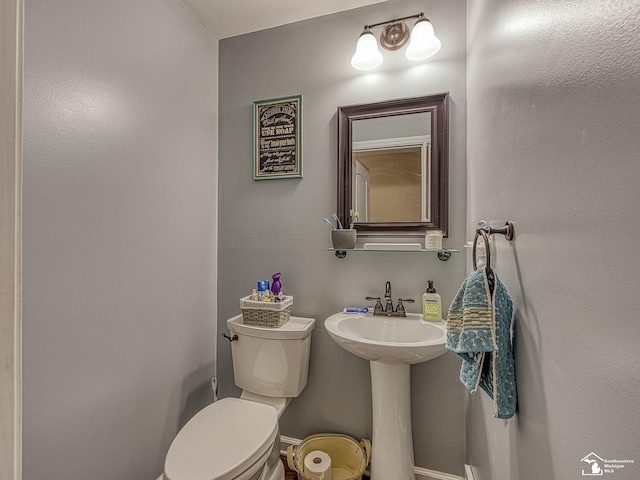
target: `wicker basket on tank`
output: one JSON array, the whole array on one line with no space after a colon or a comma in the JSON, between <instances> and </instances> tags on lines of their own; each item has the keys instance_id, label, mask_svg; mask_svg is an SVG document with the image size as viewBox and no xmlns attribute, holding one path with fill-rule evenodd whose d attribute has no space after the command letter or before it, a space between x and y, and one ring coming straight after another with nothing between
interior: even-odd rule
<instances>
[{"instance_id":1,"label":"wicker basket on tank","mask_svg":"<svg viewBox=\"0 0 640 480\"><path fill-rule=\"evenodd\" d=\"M293 296L283 296L282 302L266 302L251 300L248 296L240 299L240 305L244 324L274 328L280 327L289 321L293 303Z\"/></svg>"}]
</instances>

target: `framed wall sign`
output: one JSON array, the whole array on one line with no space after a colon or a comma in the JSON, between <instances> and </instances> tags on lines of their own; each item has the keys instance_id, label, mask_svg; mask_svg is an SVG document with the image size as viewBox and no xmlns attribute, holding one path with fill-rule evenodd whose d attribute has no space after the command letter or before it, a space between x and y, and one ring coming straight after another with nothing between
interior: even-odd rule
<instances>
[{"instance_id":1,"label":"framed wall sign","mask_svg":"<svg viewBox=\"0 0 640 480\"><path fill-rule=\"evenodd\" d=\"M283 178L302 177L302 95L253 102L254 163L253 170L253 180Z\"/></svg>"}]
</instances>

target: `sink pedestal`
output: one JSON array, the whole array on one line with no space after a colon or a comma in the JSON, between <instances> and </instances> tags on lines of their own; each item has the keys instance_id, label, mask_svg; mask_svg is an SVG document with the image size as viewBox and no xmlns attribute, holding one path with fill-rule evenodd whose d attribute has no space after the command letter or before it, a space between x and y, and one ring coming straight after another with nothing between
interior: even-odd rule
<instances>
[{"instance_id":1,"label":"sink pedestal","mask_svg":"<svg viewBox=\"0 0 640 480\"><path fill-rule=\"evenodd\" d=\"M414 465L414 458L411 421L410 364L387 364L375 361L370 361L372 388L372 405L373 409L372 436L371 480L415 480Z\"/></svg>"},{"instance_id":2,"label":"sink pedestal","mask_svg":"<svg viewBox=\"0 0 640 480\"><path fill-rule=\"evenodd\" d=\"M406 318L342 313L337 313L325 319L325 328L335 342L349 352L370 362L372 386L372 404L373 408L372 435L371 480L415 480L411 418L410 365L429 361L445 353L446 327L445 322L425 322L419 313L408 313Z\"/></svg>"}]
</instances>

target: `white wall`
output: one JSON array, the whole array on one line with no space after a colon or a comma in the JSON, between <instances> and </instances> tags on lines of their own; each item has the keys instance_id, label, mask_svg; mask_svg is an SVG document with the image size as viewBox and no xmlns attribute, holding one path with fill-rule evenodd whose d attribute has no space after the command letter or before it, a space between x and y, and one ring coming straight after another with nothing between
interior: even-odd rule
<instances>
[{"instance_id":1,"label":"white wall","mask_svg":"<svg viewBox=\"0 0 640 480\"><path fill-rule=\"evenodd\" d=\"M592 451L605 459L635 459L636 463L616 472L614 479L640 479L640 418L636 412L640 399L640 323L638 319L638 205L640 201L640 134L640 6L639 2L594 0L581 2L485 0L468 2L468 230L481 218L500 223L510 219L516 221L516 239L512 246L499 238L498 272L515 301L516 362L519 410L507 427L491 417L490 401L483 395L473 395L468 408L468 452L478 480L525 480L582 478L582 459Z\"/></svg>"},{"instance_id":2,"label":"white wall","mask_svg":"<svg viewBox=\"0 0 640 480\"><path fill-rule=\"evenodd\" d=\"M177 0L55 1L31 0L27 2L25 36L24 177L24 479L31 480L50 478L81 479L152 479L160 473L168 444L189 417L211 400L207 381L215 372L217 176L217 42Z\"/></svg>"},{"instance_id":3,"label":"white wall","mask_svg":"<svg viewBox=\"0 0 640 480\"><path fill-rule=\"evenodd\" d=\"M465 243L466 163L465 1L393 1L220 41L220 168L219 331L227 331L226 319L239 313L238 299L250 293L256 281L281 271L284 291L294 296L293 314L316 318L318 322L313 334L309 383L299 398L293 400L281 419L282 434L299 438L318 432L343 432L358 438L371 436L371 383L368 363L342 350L328 336L322 324L327 317L349 305L366 305L365 295L383 295L385 282L391 280L394 298L421 298L428 279L433 279L447 307L464 277L465 254L457 254L448 262L441 262L433 255L380 253L350 254L342 261L326 250L331 245L329 227L321 220L337 210L337 106L450 92L450 237L445 241L452 249ZM458 379L460 360L449 352L436 360L412 367L413 421L416 465L461 475L465 458L464 389ZM303 147L304 179L252 181L252 101L303 94ZM422 12L430 18L444 46L431 61L411 65L401 52L385 54L385 62L376 72L362 74L349 65L363 25ZM240 394L234 385L229 341L219 339L218 371L222 396ZM419 302L408 307L409 311L420 311Z\"/></svg>"}]
</instances>

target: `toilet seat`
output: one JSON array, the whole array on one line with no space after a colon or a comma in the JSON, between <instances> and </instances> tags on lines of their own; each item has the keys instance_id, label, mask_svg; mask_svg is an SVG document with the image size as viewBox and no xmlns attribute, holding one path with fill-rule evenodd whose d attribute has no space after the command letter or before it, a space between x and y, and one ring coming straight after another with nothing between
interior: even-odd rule
<instances>
[{"instance_id":1,"label":"toilet seat","mask_svg":"<svg viewBox=\"0 0 640 480\"><path fill-rule=\"evenodd\" d=\"M278 417L274 407L236 398L225 398L206 407L195 415L179 432L170 447L165 460L164 473L164 480L232 480L259 461L266 460L272 448L278 432Z\"/></svg>"}]
</instances>

